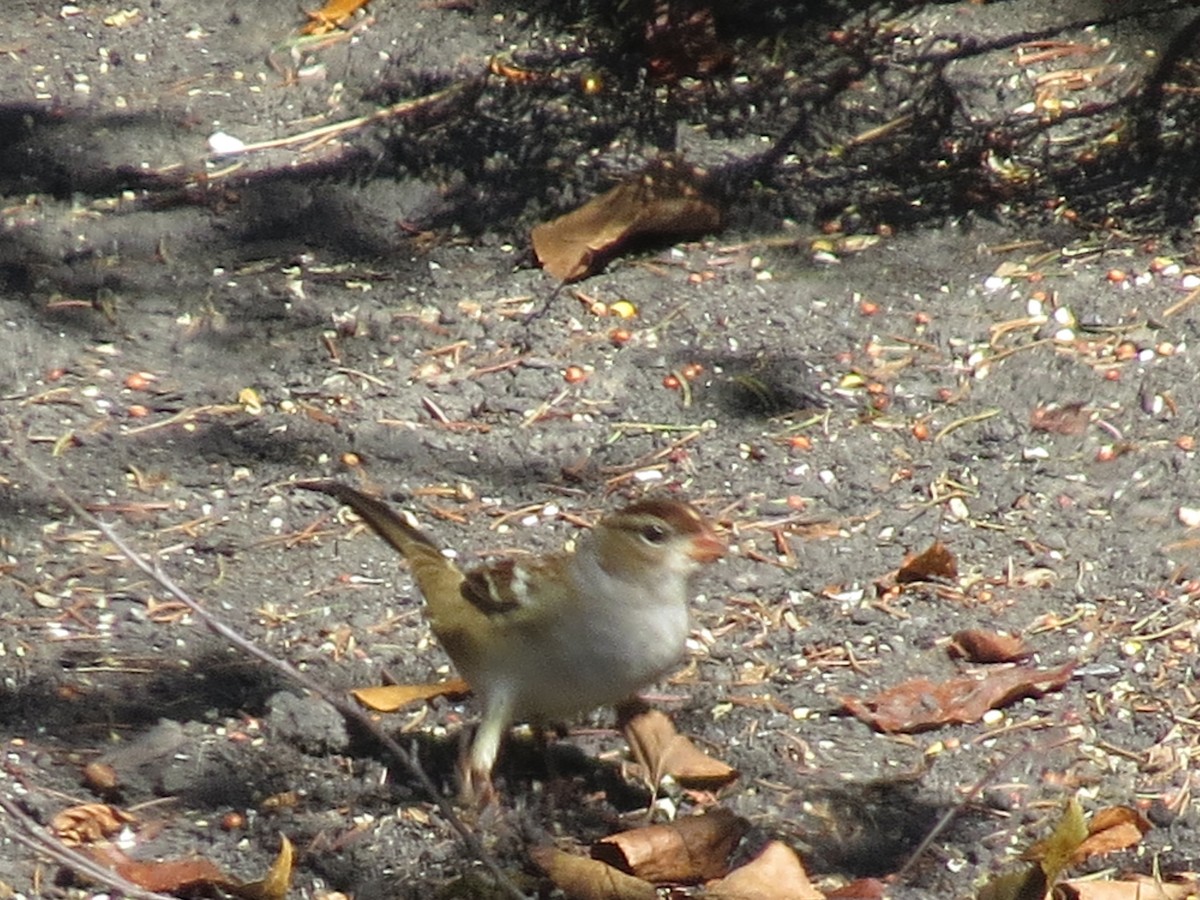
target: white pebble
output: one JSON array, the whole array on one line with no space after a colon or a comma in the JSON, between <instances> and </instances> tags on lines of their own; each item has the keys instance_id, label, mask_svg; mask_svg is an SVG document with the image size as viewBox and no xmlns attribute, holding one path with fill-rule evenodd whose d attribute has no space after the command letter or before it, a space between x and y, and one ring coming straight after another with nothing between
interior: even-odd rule
<instances>
[{"instance_id":1,"label":"white pebble","mask_svg":"<svg viewBox=\"0 0 1200 900\"><path fill-rule=\"evenodd\" d=\"M207 141L210 152L219 155L228 155L242 152L245 148L245 143L241 140L222 131L211 134Z\"/></svg>"},{"instance_id":2,"label":"white pebble","mask_svg":"<svg viewBox=\"0 0 1200 900\"><path fill-rule=\"evenodd\" d=\"M1180 507L1177 514L1180 522L1186 527L1191 528L1200 527L1200 508L1194 507Z\"/></svg>"}]
</instances>

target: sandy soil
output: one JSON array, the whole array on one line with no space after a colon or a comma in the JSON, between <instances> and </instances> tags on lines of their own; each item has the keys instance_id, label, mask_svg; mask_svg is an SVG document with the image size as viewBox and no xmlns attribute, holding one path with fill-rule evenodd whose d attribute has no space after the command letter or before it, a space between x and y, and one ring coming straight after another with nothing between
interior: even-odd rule
<instances>
[{"instance_id":1,"label":"sandy soil","mask_svg":"<svg viewBox=\"0 0 1200 900\"><path fill-rule=\"evenodd\" d=\"M1189 787L1198 734L1194 681L1200 492L1194 474L1200 407L1188 248L1163 238L1128 240L981 210L847 245L821 237L801 170L731 205L727 231L697 242L643 248L559 294L528 252L527 226L573 206L653 154L646 136L684 109L614 119L621 58L587 42L589 11L380 2L326 48L298 47L294 2L161 4L106 26L107 9L20 3L4 42L3 232L0 238L0 737L5 741L4 796L41 824L69 805L109 800L139 816L136 858L204 855L243 879L261 877L285 832L298 847L294 897L340 891L354 897L480 896L477 865L408 773L322 703L206 631L63 504L60 488L106 520L223 620L337 691L392 679L425 682L449 672L396 557L320 498L287 490L290 479L335 476L405 504L463 558L559 547L585 522L647 490L681 492L721 523L734 551L698 579L690 660L651 696L684 732L742 773L719 797L679 796L681 815L718 802L754 824L741 855L782 837L823 882L896 873L945 811L958 815L889 891L889 897L966 897L1051 828L1071 795L1087 809L1134 804L1156 825L1137 847L1080 867L1184 872L1200 857ZM537 840L581 846L643 818L650 793L619 768L626 748L602 711L552 749L553 772L520 734L500 762L501 812L474 826L512 878L544 893L525 852ZM1009 703L985 720L887 736L844 712L841 703L922 675L938 682L979 668L947 653L950 635L964 629L1004 630L1026 638L1033 668L1077 664L1063 689ZM249 143L303 133L479 76L490 55L564 61L570 74L532 85L492 75L474 112L439 110L265 151L231 175L204 148L217 130ZM471 702L438 701L385 719L446 792ZM17 841L11 815L0 840L0 887L23 897L70 893L57 864ZM955 555L958 576L889 591L886 576L937 539ZM697 150L714 158L751 149L778 121L765 111ZM121 790L103 798L81 781L81 766L100 758L118 768ZM752 4L739 60L763 49L772 6ZM562 86L595 67L614 85L598 101ZM599 313L623 298L637 310L628 320ZM736 92L736 71L713 83Z\"/></svg>"}]
</instances>

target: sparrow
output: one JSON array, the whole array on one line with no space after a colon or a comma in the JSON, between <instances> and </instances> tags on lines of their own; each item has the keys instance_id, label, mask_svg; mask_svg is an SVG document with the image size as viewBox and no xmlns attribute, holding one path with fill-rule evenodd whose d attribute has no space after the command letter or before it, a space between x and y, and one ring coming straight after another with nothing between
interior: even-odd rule
<instances>
[{"instance_id":1,"label":"sparrow","mask_svg":"<svg viewBox=\"0 0 1200 900\"><path fill-rule=\"evenodd\" d=\"M688 628L689 577L702 565L723 556L726 548L709 521L692 505L673 499L643 499L607 516L578 539L575 550L528 559L505 559L464 572L426 535L379 500L337 481L304 481L294 486L327 494L355 511L378 535L408 560L414 580L425 599L431 629L483 706L480 723L459 767L464 799L484 804L494 796L490 775L504 735L513 722L555 723L597 707L621 704L675 666L683 654Z\"/></svg>"}]
</instances>

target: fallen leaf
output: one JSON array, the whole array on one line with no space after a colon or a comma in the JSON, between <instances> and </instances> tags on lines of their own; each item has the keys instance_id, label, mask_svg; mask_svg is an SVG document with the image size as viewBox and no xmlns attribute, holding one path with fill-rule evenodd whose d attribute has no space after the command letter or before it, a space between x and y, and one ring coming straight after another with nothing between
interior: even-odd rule
<instances>
[{"instance_id":1,"label":"fallen leaf","mask_svg":"<svg viewBox=\"0 0 1200 900\"><path fill-rule=\"evenodd\" d=\"M54 833L68 846L79 846L83 844L95 842L119 832L125 827L138 821L135 816L109 804L96 803L79 805L62 810L53 817L50 824Z\"/></svg>"},{"instance_id":2,"label":"fallen leaf","mask_svg":"<svg viewBox=\"0 0 1200 900\"><path fill-rule=\"evenodd\" d=\"M1149 821L1134 808L1126 806L1102 808L1092 815L1088 823L1088 835L1077 848L1072 864L1079 864L1091 858L1135 846L1152 827Z\"/></svg>"},{"instance_id":3,"label":"fallen leaf","mask_svg":"<svg viewBox=\"0 0 1200 900\"><path fill-rule=\"evenodd\" d=\"M654 163L643 172L559 218L537 225L530 234L534 251L545 270L564 283L579 280L595 272L624 245L636 237L652 235L688 237L701 235L719 228L721 218L718 208L702 196L699 171L665 158Z\"/></svg>"},{"instance_id":4,"label":"fallen leaf","mask_svg":"<svg viewBox=\"0 0 1200 900\"><path fill-rule=\"evenodd\" d=\"M658 894L654 885L612 867L600 861L570 854L553 847L543 846L531 848L530 855L536 865L572 900L657 900Z\"/></svg>"},{"instance_id":5,"label":"fallen leaf","mask_svg":"<svg viewBox=\"0 0 1200 900\"><path fill-rule=\"evenodd\" d=\"M721 787L737 778L737 770L705 754L687 738L677 732L669 717L656 710L646 710L622 722L623 730L635 759L650 776L652 785L658 785L667 774L686 787L707 788Z\"/></svg>"},{"instance_id":6,"label":"fallen leaf","mask_svg":"<svg viewBox=\"0 0 1200 900\"><path fill-rule=\"evenodd\" d=\"M1083 402L1075 402L1060 406L1037 406L1030 415L1030 425L1033 430L1066 435L1081 435L1086 429L1090 419L1090 413L1085 409Z\"/></svg>"},{"instance_id":7,"label":"fallen leaf","mask_svg":"<svg viewBox=\"0 0 1200 900\"><path fill-rule=\"evenodd\" d=\"M957 578L957 566L955 558L947 546L940 541L936 541L920 554L911 554L904 559L896 575L896 583L901 584L930 581L937 579L952 580Z\"/></svg>"},{"instance_id":8,"label":"fallen leaf","mask_svg":"<svg viewBox=\"0 0 1200 900\"><path fill-rule=\"evenodd\" d=\"M234 892L245 900L284 900L291 884L294 856L293 845L286 836L281 834L281 846L280 851L264 879L256 882L245 884Z\"/></svg>"},{"instance_id":9,"label":"fallen leaf","mask_svg":"<svg viewBox=\"0 0 1200 900\"><path fill-rule=\"evenodd\" d=\"M1088 830L1082 807L1074 796L1067 801L1062 815L1050 837L1037 845L1039 851L1036 857L1046 874L1048 884L1053 885L1071 862L1081 844L1088 834Z\"/></svg>"},{"instance_id":10,"label":"fallen leaf","mask_svg":"<svg viewBox=\"0 0 1200 900\"><path fill-rule=\"evenodd\" d=\"M1023 871L998 875L988 880L976 893L977 900L1045 900L1049 886L1044 872L1040 865L1034 865Z\"/></svg>"},{"instance_id":11,"label":"fallen leaf","mask_svg":"<svg viewBox=\"0 0 1200 900\"><path fill-rule=\"evenodd\" d=\"M368 0L329 0L318 10L307 13L309 21L301 30L302 35L321 35L329 33L345 25L356 11L365 6Z\"/></svg>"},{"instance_id":12,"label":"fallen leaf","mask_svg":"<svg viewBox=\"0 0 1200 900\"><path fill-rule=\"evenodd\" d=\"M986 673L983 677L961 676L939 683L923 678L906 681L867 699L846 696L842 701L845 710L878 730L888 733L915 733L948 724L965 724L977 721L987 711L1026 697L1039 697L1050 691L1059 689L1067 682L1076 664L1070 663L1053 670L1017 667Z\"/></svg>"},{"instance_id":13,"label":"fallen leaf","mask_svg":"<svg viewBox=\"0 0 1200 900\"><path fill-rule=\"evenodd\" d=\"M1036 859L1035 864L1020 872L1008 873L990 879L977 893L978 900L1044 900L1048 890L1055 885L1059 877L1087 835L1087 827L1082 810L1076 798L1072 797L1067 803L1063 813L1050 837L1033 845L1023 856L1027 859Z\"/></svg>"},{"instance_id":14,"label":"fallen leaf","mask_svg":"<svg viewBox=\"0 0 1200 900\"><path fill-rule=\"evenodd\" d=\"M246 900L284 900L290 887L294 854L293 846L286 836L282 836L281 850L265 878L259 882L245 883L228 875L208 859L198 856L180 859L142 861L131 859L111 843L87 851L91 857L127 880L149 891L187 896L213 894L214 890Z\"/></svg>"},{"instance_id":15,"label":"fallen leaf","mask_svg":"<svg viewBox=\"0 0 1200 900\"><path fill-rule=\"evenodd\" d=\"M1177 874L1167 880L1148 876L1136 875L1118 881L1072 880L1062 882L1055 888L1062 893L1063 900L1188 900L1195 897L1200 889L1200 884L1194 874L1181 875Z\"/></svg>"},{"instance_id":16,"label":"fallen leaf","mask_svg":"<svg viewBox=\"0 0 1200 900\"><path fill-rule=\"evenodd\" d=\"M114 871L127 880L147 890L161 893L190 894L215 887L227 890L235 890L238 883L232 880L210 861L201 857L154 861L126 860L113 867Z\"/></svg>"},{"instance_id":17,"label":"fallen leaf","mask_svg":"<svg viewBox=\"0 0 1200 900\"><path fill-rule=\"evenodd\" d=\"M826 893L826 900L882 900L885 895L885 884L882 880L875 878L859 878L839 888L834 889Z\"/></svg>"},{"instance_id":18,"label":"fallen leaf","mask_svg":"<svg viewBox=\"0 0 1200 900\"><path fill-rule=\"evenodd\" d=\"M653 884L675 883L680 884L698 883L725 875L729 869L729 857L750 827L750 823L729 810L718 807L700 815L684 817L668 824L653 825L623 832L602 839L592 850L593 857Z\"/></svg>"},{"instance_id":19,"label":"fallen leaf","mask_svg":"<svg viewBox=\"0 0 1200 900\"><path fill-rule=\"evenodd\" d=\"M426 701L441 696L458 698L470 693L470 688L466 681L460 678L453 678L442 682L427 684L393 685L372 686L353 690L351 695L362 705L379 712L393 712L411 703L418 701Z\"/></svg>"},{"instance_id":20,"label":"fallen leaf","mask_svg":"<svg viewBox=\"0 0 1200 900\"><path fill-rule=\"evenodd\" d=\"M822 900L826 896L811 885L800 860L792 849L782 842L772 841L754 860L736 869L723 879L709 884L705 896L719 900Z\"/></svg>"},{"instance_id":21,"label":"fallen leaf","mask_svg":"<svg viewBox=\"0 0 1200 900\"><path fill-rule=\"evenodd\" d=\"M952 636L951 653L974 663L994 663L1015 662L1026 658L1031 655L1023 640L1017 637L988 630L961 630Z\"/></svg>"}]
</instances>

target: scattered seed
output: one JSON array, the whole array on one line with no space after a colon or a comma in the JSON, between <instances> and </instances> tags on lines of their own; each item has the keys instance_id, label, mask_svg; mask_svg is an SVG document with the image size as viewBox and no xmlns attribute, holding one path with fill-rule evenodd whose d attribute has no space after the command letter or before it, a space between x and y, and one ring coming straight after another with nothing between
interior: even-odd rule
<instances>
[{"instance_id":1,"label":"scattered seed","mask_svg":"<svg viewBox=\"0 0 1200 900\"><path fill-rule=\"evenodd\" d=\"M679 377L674 374L668 374L662 379L662 383L665 388L672 390L678 390L681 386L681 381Z\"/></svg>"},{"instance_id":2,"label":"scattered seed","mask_svg":"<svg viewBox=\"0 0 1200 900\"><path fill-rule=\"evenodd\" d=\"M949 517L956 521L964 521L969 518L969 510L964 501L961 497L951 497L947 503L947 509Z\"/></svg>"},{"instance_id":3,"label":"scattered seed","mask_svg":"<svg viewBox=\"0 0 1200 900\"><path fill-rule=\"evenodd\" d=\"M614 302L608 307L609 314L624 319L629 319L637 316L638 311L635 305L630 301L626 299L622 299Z\"/></svg>"},{"instance_id":4,"label":"scattered seed","mask_svg":"<svg viewBox=\"0 0 1200 900\"><path fill-rule=\"evenodd\" d=\"M1134 359L1138 354L1138 347L1131 341L1126 340L1118 343L1114 351L1115 358L1120 361L1128 361Z\"/></svg>"},{"instance_id":5,"label":"scattered seed","mask_svg":"<svg viewBox=\"0 0 1200 900\"><path fill-rule=\"evenodd\" d=\"M1113 445L1107 444L1097 450L1095 458L1097 462L1111 462L1117 457L1117 453Z\"/></svg>"},{"instance_id":6,"label":"scattered seed","mask_svg":"<svg viewBox=\"0 0 1200 900\"><path fill-rule=\"evenodd\" d=\"M599 73L593 72L588 72L580 75L580 88L583 93L588 96L594 96L600 94L604 89L604 83L603 78Z\"/></svg>"},{"instance_id":7,"label":"scattered seed","mask_svg":"<svg viewBox=\"0 0 1200 900\"><path fill-rule=\"evenodd\" d=\"M611 343L618 347L623 346L632 339L632 334L630 330L622 327L612 329L609 336Z\"/></svg>"},{"instance_id":8,"label":"scattered seed","mask_svg":"<svg viewBox=\"0 0 1200 900\"><path fill-rule=\"evenodd\" d=\"M1180 435L1175 442L1176 446L1181 450L1188 452L1193 451L1196 447L1196 438L1192 435Z\"/></svg>"},{"instance_id":9,"label":"scattered seed","mask_svg":"<svg viewBox=\"0 0 1200 900\"><path fill-rule=\"evenodd\" d=\"M152 373L142 372L135 372L126 377L124 384L126 388L133 390L146 390L149 385L157 379Z\"/></svg>"},{"instance_id":10,"label":"scattered seed","mask_svg":"<svg viewBox=\"0 0 1200 900\"><path fill-rule=\"evenodd\" d=\"M570 384L576 384L584 381L587 377L587 373L584 368L576 365L571 365L566 368L563 374L565 381Z\"/></svg>"},{"instance_id":11,"label":"scattered seed","mask_svg":"<svg viewBox=\"0 0 1200 900\"><path fill-rule=\"evenodd\" d=\"M1128 278L1127 273L1119 269L1110 269L1106 274L1106 278L1110 283L1119 284L1125 282Z\"/></svg>"}]
</instances>

